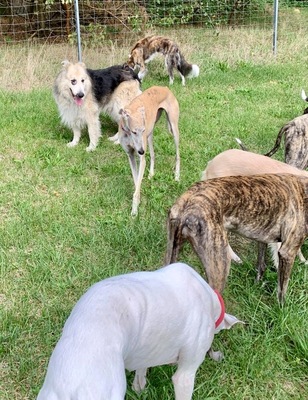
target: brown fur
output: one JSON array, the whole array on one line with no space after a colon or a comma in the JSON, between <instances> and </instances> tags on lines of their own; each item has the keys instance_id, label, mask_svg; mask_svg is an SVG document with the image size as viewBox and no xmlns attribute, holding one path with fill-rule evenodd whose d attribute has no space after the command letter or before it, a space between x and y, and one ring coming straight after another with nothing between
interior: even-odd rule
<instances>
[{"instance_id":1,"label":"brown fur","mask_svg":"<svg viewBox=\"0 0 308 400\"><path fill-rule=\"evenodd\" d=\"M248 238L266 243L282 242L279 252L278 283L278 298L281 303L284 299L294 260L297 253L308 234L307 220L308 216L308 177L285 174L268 174L266 175L238 176L223 177L195 183L178 199L169 211L168 220L168 242L165 262L168 264L176 261L184 241L188 240L199 257L205 269L209 283L213 288L223 292L229 272L231 260L227 232L232 231Z\"/></svg>"},{"instance_id":2,"label":"brown fur","mask_svg":"<svg viewBox=\"0 0 308 400\"><path fill-rule=\"evenodd\" d=\"M179 108L178 101L170 90L166 87L153 86L145 91L134 99L130 104L121 111L121 119L119 123L118 138L123 148L128 155L135 186L135 191L133 199L132 216L137 214L140 201L140 191L146 163L145 156L147 145L149 142L150 156L150 177L154 176L154 161L153 132L155 124L158 120L163 110L165 110L167 116L169 131L173 135L176 148L176 158L175 179L179 181L180 172L179 135L178 123L179 117ZM135 157L137 153L140 159L138 172Z\"/></svg>"},{"instance_id":3,"label":"brown fur","mask_svg":"<svg viewBox=\"0 0 308 400\"><path fill-rule=\"evenodd\" d=\"M177 69L181 77L183 86L185 83L185 77L192 78L199 75L199 68L197 65L188 63L179 49L178 45L170 39L162 36L152 35L139 40L132 48L127 64L134 69L139 67L139 71L138 75L140 79L143 79L147 72L146 63L150 62L156 55L160 54L164 56L165 60L165 64L169 75L170 85L173 84L174 78L173 69Z\"/></svg>"}]
</instances>

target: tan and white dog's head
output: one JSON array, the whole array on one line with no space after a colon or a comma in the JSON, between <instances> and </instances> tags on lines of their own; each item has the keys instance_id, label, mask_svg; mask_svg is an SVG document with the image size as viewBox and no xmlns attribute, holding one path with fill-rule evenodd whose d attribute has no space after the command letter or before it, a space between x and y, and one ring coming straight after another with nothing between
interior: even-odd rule
<instances>
[{"instance_id":1,"label":"tan and white dog's head","mask_svg":"<svg viewBox=\"0 0 308 400\"><path fill-rule=\"evenodd\" d=\"M122 134L129 142L130 146L134 148L139 155L143 155L145 153L147 144L147 140L145 124L145 108L142 106L138 107L133 113L129 108L121 109L120 111L121 119L119 124L119 128Z\"/></svg>"},{"instance_id":2,"label":"tan and white dog's head","mask_svg":"<svg viewBox=\"0 0 308 400\"><path fill-rule=\"evenodd\" d=\"M73 63L66 60L62 62L62 70L59 75L58 84L59 92L63 95L72 99L77 106L82 106L87 95L91 90L91 81L89 76L87 72L85 64L81 62Z\"/></svg>"}]
</instances>

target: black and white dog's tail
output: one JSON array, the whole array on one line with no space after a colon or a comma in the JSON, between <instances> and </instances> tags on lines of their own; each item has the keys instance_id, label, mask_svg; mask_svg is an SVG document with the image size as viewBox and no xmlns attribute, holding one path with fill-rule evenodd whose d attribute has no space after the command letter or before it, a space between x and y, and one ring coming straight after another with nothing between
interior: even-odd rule
<instances>
[{"instance_id":1,"label":"black and white dog's tail","mask_svg":"<svg viewBox=\"0 0 308 400\"><path fill-rule=\"evenodd\" d=\"M198 65L189 63L186 61L183 55L179 50L177 53L177 62L176 66L180 73L186 77L189 78L199 77L199 69Z\"/></svg>"},{"instance_id":2,"label":"black and white dog's tail","mask_svg":"<svg viewBox=\"0 0 308 400\"><path fill-rule=\"evenodd\" d=\"M301 94L302 99L306 102L308 102L308 97L307 97L305 92L304 89L302 89ZM308 108L307 106L304 110L303 114L308 114Z\"/></svg>"}]
</instances>

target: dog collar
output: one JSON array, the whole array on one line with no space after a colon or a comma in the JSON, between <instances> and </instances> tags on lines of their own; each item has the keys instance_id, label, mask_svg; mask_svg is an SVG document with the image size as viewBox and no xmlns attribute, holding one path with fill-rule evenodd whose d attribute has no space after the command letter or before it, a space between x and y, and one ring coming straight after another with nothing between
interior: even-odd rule
<instances>
[{"instance_id":1,"label":"dog collar","mask_svg":"<svg viewBox=\"0 0 308 400\"><path fill-rule=\"evenodd\" d=\"M215 329L220 325L224 318L225 314L225 306L224 301L220 293L216 290L214 290L217 295L221 308L221 312L219 317L215 323Z\"/></svg>"}]
</instances>

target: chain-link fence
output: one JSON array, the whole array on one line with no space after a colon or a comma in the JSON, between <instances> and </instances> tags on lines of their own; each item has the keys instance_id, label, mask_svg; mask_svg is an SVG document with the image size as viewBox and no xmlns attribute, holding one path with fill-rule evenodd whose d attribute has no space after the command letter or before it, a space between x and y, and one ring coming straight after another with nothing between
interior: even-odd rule
<instances>
[{"instance_id":1,"label":"chain-link fence","mask_svg":"<svg viewBox=\"0 0 308 400\"><path fill-rule=\"evenodd\" d=\"M162 29L178 26L182 27L191 26L203 27L216 32L225 27L233 28L242 26L263 29L273 27L273 13L275 0L137 0L107 1L87 0L79 0L78 5L80 17L80 26L82 38L94 47L103 41L110 41L117 42L141 35L150 28ZM11 43L47 41L51 42L76 41L75 0L0 0L0 43ZM279 11L283 14L284 10L293 8L295 13L308 6L308 0L285 0L279 2ZM291 24L288 29L293 29Z\"/></svg>"}]
</instances>

